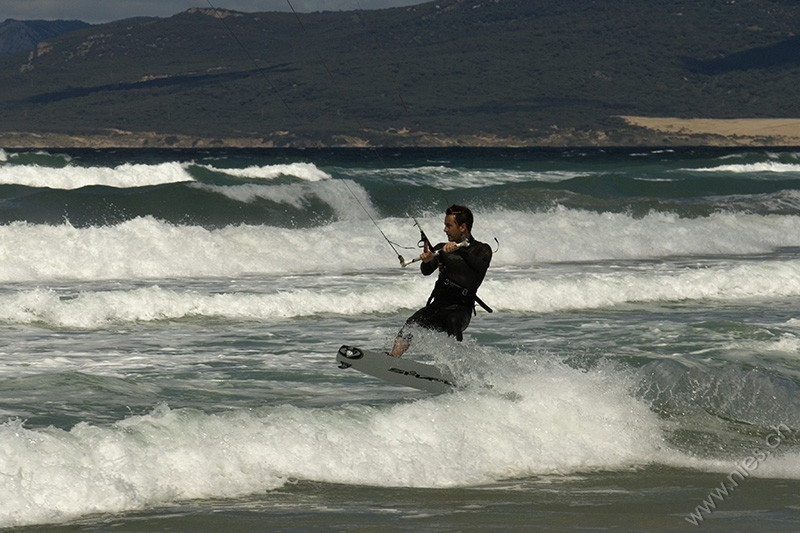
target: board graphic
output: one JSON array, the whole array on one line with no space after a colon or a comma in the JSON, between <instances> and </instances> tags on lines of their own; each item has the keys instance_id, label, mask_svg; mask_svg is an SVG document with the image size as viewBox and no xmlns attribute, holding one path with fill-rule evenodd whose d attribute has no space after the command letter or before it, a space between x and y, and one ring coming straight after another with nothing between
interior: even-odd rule
<instances>
[{"instance_id":1,"label":"board graphic","mask_svg":"<svg viewBox=\"0 0 800 533\"><path fill-rule=\"evenodd\" d=\"M452 391L456 386L452 377L445 373L435 366L403 358L394 357L385 353L372 351L344 345L337 352L336 359L339 364L340 368L352 368L366 374L394 383L434 393L440 393Z\"/></svg>"}]
</instances>

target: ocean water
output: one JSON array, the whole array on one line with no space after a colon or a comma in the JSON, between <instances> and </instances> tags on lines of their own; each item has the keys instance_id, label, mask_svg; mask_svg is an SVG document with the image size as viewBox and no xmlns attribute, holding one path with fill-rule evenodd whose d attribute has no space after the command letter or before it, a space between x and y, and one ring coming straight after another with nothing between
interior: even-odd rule
<instances>
[{"instance_id":1,"label":"ocean water","mask_svg":"<svg viewBox=\"0 0 800 533\"><path fill-rule=\"evenodd\" d=\"M800 511L800 151L682 149L596 150L451 150L0 151L0 527L26 531L373 530L380 527L442 531L624 529L794 530ZM448 368L462 385L455 394L435 395L396 386L336 366L334 356L341 343L385 350L408 315L424 304L434 281L396 259L418 255L416 219L434 243L443 239L443 209L450 203L467 204L475 213L474 235L496 248L493 263L479 294L496 312L478 310L461 344L436 334L420 334L406 356Z\"/></svg>"}]
</instances>

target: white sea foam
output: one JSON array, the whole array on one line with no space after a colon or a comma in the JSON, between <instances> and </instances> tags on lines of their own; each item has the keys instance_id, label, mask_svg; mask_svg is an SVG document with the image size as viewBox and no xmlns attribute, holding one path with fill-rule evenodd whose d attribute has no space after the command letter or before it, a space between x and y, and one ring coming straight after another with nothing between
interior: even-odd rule
<instances>
[{"instance_id":1,"label":"white sea foam","mask_svg":"<svg viewBox=\"0 0 800 533\"><path fill-rule=\"evenodd\" d=\"M501 244L500 261L512 264L530 264L538 262L577 261L593 261L607 259L633 259L691 255L737 254L750 254L767 252L777 248L800 245L800 216L765 216L745 214L716 213L707 217L683 218L671 213L654 212L640 218L635 218L623 213L598 213L568 209L560 207L545 213L518 213L514 212L483 214L476 217L475 234L487 242L496 235Z\"/></svg>"},{"instance_id":2,"label":"white sea foam","mask_svg":"<svg viewBox=\"0 0 800 533\"><path fill-rule=\"evenodd\" d=\"M221 168L208 165L202 165L202 167L216 172L220 172L232 176L245 178L270 180L285 176L291 176L306 181L313 182L327 180L331 179L331 176L311 163L292 163L290 164L260 166L250 166L242 169L234 168Z\"/></svg>"},{"instance_id":3,"label":"white sea foam","mask_svg":"<svg viewBox=\"0 0 800 533\"><path fill-rule=\"evenodd\" d=\"M800 173L800 164L784 163L776 161L764 161L766 162L735 164L726 164L713 167L709 167L690 169L683 169L680 171L699 172L715 172L732 173L736 174L743 173Z\"/></svg>"},{"instance_id":4,"label":"white sea foam","mask_svg":"<svg viewBox=\"0 0 800 533\"><path fill-rule=\"evenodd\" d=\"M310 231L256 226L234 226L213 230L195 226L176 226L146 216L114 226L76 228L68 224L51 226L16 223L0 227L0 280L11 281L67 279L71 280L238 276L250 273L293 273L320 271L340 271L397 264L395 257L379 246L380 238L373 227L361 221L337 223Z\"/></svg>"},{"instance_id":5,"label":"white sea foam","mask_svg":"<svg viewBox=\"0 0 800 533\"><path fill-rule=\"evenodd\" d=\"M488 381L500 389L482 387L479 380L459 392L388 406L342 405L316 408L282 405L212 414L160 405L149 414L131 417L106 426L80 423L70 429L30 428L17 419L0 424L0 475L5 480L0 486L0 527L65 521L90 513L116 513L198 498L230 498L277 489L294 479L350 485L441 488L478 485L505 479L629 469L655 464L725 473L731 470L730 460L697 458L672 448L663 437L669 427L642 401L634 399L630 392L635 383L631 374L602 364L587 372L550 361L489 351L469 355L508 359ZM796 455L774 450L750 475L797 479L800 474Z\"/></svg>"},{"instance_id":6,"label":"white sea foam","mask_svg":"<svg viewBox=\"0 0 800 533\"><path fill-rule=\"evenodd\" d=\"M747 357L753 354L758 354L759 358L763 359L781 357L795 360L800 353L800 337L794 334L789 333L785 333L774 337L766 339L749 339L732 341L719 348L730 354L740 353ZM727 356L732 359L735 356Z\"/></svg>"},{"instance_id":7,"label":"white sea foam","mask_svg":"<svg viewBox=\"0 0 800 533\"><path fill-rule=\"evenodd\" d=\"M149 186L169 183L194 181L188 170L194 163L165 162L157 164L135 164L127 163L112 167L84 167L71 164L61 167L54 167L35 165L5 165L0 168L0 184L10 184L70 190L95 185L123 188ZM330 180L331 176L310 163L294 163L283 165L251 166L243 169L229 168L218 168L208 165L199 165L203 168L242 178L270 180L284 176L290 176L306 182L316 182ZM0 162L6 162L10 158L3 150L0 154Z\"/></svg>"},{"instance_id":8,"label":"white sea foam","mask_svg":"<svg viewBox=\"0 0 800 533\"><path fill-rule=\"evenodd\" d=\"M388 291L375 290L356 295L346 287L334 290L318 289L284 289L268 294L238 293L209 294L196 292L177 291L154 286L140 289L113 291L93 291L64 294L51 289L40 289L0 295L0 322L21 324L40 323L48 326L93 329L115 324L199 317L265 321L322 314L358 315L367 312L393 312L397 310L397 300L402 296L399 289ZM413 302L405 295L406 305L415 304L425 299L423 287ZM393 298L387 297L387 291Z\"/></svg>"},{"instance_id":9,"label":"white sea foam","mask_svg":"<svg viewBox=\"0 0 800 533\"><path fill-rule=\"evenodd\" d=\"M663 455L660 422L647 406L629 396L626 379L600 371L586 373L557 365L539 367L514 381L515 395L498 395L480 389L384 407L352 406L301 408L288 405L216 414L159 406L151 414L131 417L106 427L81 423L68 430L49 428L28 429L19 419L0 424L0 475L5 480L0 486L0 527L62 521L88 513L125 511L194 498L228 498L279 488L291 479L358 485L417 487L445 487L473 485L507 478L633 467L653 461Z\"/></svg>"},{"instance_id":10,"label":"white sea foam","mask_svg":"<svg viewBox=\"0 0 800 533\"><path fill-rule=\"evenodd\" d=\"M427 166L423 167L386 169L384 173L389 175L395 181L418 185L425 185L444 190L469 189L506 184L536 182L554 183L564 181L577 177L593 175L589 172L580 172L564 170L540 171L531 171L508 169L482 169L460 168L444 166ZM376 171L372 170L355 171L348 169L349 175L374 175Z\"/></svg>"},{"instance_id":11,"label":"white sea foam","mask_svg":"<svg viewBox=\"0 0 800 533\"><path fill-rule=\"evenodd\" d=\"M178 182L193 181L183 164L175 162L167 162L153 165L128 163L113 167L81 167L70 165L59 168L46 167L35 165L0 165L0 184L12 184L33 187L46 187L54 189L76 189L88 186L97 185L120 188L139 187Z\"/></svg>"},{"instance_id":12,"label":"white sea foam","mask_svg":"<svg viewBox=\"0 0 800 533\"><path fill-rule=\"evenodd\" d=\"M413 247L419 233L408 219L379 219L376 225L363 218L363 210L357 209L345 220L309 229L295 229L258 226L233 226L217 229L171 225L150 217L138 218L113 226L76 228L68 224L52 226L17 222L0 226L0 282L20 281L165 278L235 276L251 273L261 274L358 271L398 267L396 255L382 237L381 230L393 241ZM767 253L781 247L800 247L800 217L720 214L694 219L683 219L673 215L656 213L637 219L624 214L596 213L558 209L545 213L500 212L480 213L474 229L477 237L496 246L493 236L501 242L492 264L502 266L560 262L641 259L680 256L734 255ZM442 238L440 218L419 218L434 242ZM349 192L338 191L341 202L337 203L332 192L325 197L339 211L347 211ZM419 249L396 249L407 258L417 255Z\"/></svg>"},{"instance_id":13,"label":"white sea foam","mask_svg":"<svg viewBox=\"0 0 800 533\"><path fill-rule=\"evenodd\" d=\"M377 213L365 189L350 180L320 181L275 185L247 184L222 186L196 183L191 186L220 194L238 202L251 203L261 199L288 205L298 209L307 208L311 200L316 199L328 204L332 208L339 219L357 219L369 217L377 218Z\"/></svg>"},{"instance_id":14,"label":"white sea foam","mask_svg":"<svg viewBox=\"0 0 800 533\"><path fill-rule=\"evenodd\" d=\"M363 278L338 279L321 275L301 279L298 287L287 279L276 285L273 278L266 278L254 288L226 291L177 290L156 285L132 289L108 290L38 288L0 294L0 323L11 324L39 323L49 327L102 328L115 324L201 317L234 320L256 320L261 322L319 315L354 315L390 313L419 306L426 300L433 281L414 272L408 272L366 284ZM667 270L615 269L605 272L538 273L535 277L516 278L497 269L481 287L480 295L497 310L506 312L539 313L603 308L629 303L666 302L697 300L735 301L753 298L768 299L800 296L800 261L781 261L725 267L680 268Z\"/></svg>"},{"instance_id":15,"label":"white sea foam","mask_svg":"<svg viewBox=\"0 0 800 533\"><path fill-rule=\"evenodd\" d=\"M625 303L696 300L730 300L754 298L774 298L800 296L800 261L780 261L778 262L747 264L723 268L703 267L660 271L656 268L640 271L622 271L598 273L576 273L544 279L538 278L504 281L499 281L495 278L487 279L480 291L487 301L496 302L496 309L526 312L547 312L610 307Z\"/></svg>"}]
</instances>

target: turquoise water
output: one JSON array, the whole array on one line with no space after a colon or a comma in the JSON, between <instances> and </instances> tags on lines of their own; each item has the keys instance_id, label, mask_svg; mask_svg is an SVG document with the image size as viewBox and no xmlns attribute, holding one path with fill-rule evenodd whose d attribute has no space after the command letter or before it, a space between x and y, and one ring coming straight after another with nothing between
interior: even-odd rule
<instances>
[{"instance_id":1,"label":"turquoise water","mask_svg":"<svg viewBox=\"0 0 800 533\"><path fill-rule=\"evenodd\" d=\"M663 530L692 527L792 529L798 518L800 398L800 152L724 150L452 150L388 151L0 151L0 501L0 527L140 530L217 528L251 531L312 528L368 529L380 526L442 530L612 527ZM434 242L443 238L442 213L448 202L470 205L477 216L473 234L497 249L480 295L496 313L477 312L462 344L436 335L422 335L406 356L448 367L466 387L453 394L434 396L338 368L333 357L341 343L386 349L403 320L426 301L433 281L399 265L396 251L409 258L418 253L414 217Z\"/></svg>"}]
</instances>

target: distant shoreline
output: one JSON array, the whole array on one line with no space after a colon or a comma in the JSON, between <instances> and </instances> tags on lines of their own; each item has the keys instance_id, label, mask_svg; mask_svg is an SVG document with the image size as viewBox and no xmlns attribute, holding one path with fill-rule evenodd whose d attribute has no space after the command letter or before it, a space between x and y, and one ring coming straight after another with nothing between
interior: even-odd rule
<instances>
[{"instance_id":1,"label":"distant shoreline","mask_svg":"<svg viewBox=\"0 0 800 533\"><path fill-rule=\"evenodd\" d=\"M93 134L43 133L25 132L0 132L0 148L12 149L83 148L95 149L128 148L158 149L169 148L196 149L225 148L350 148L376 146L404 148L465 147L549 148L566 147L703 146L720 147L785 147L800 146L800 118L748 118L726 119L620 116L627 126L613 131L584 131L555 128L545 136L525 138L507 137L480 134L451 137L429 133L385 132L372 145L365 138L338 136L334 142L316 142L295 138L285 132L270 133L263 136L241 137L199 137L186 135L114 130Z\"/></svg>"},{"instance_id":2,"label":"distant shoreline","mask_svg":"<svg viewBox=\"0 0 800 533\"><path fill-rule=\"evenodd\" d=\"M628 124L664 134L688 138L704 137L715 138L719 141L711 144L715 146L800 146L800 118L747 118L725 119L621 116Z\"/></svg>"}]
</instances>

